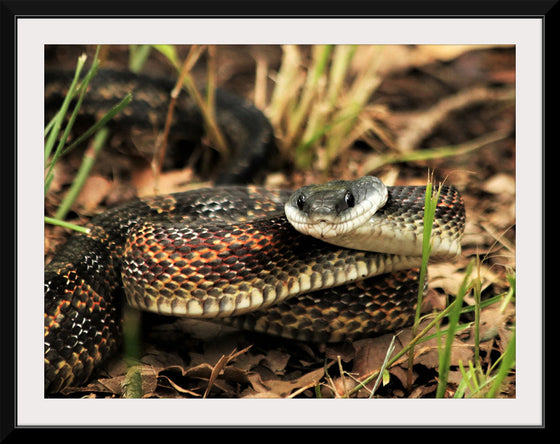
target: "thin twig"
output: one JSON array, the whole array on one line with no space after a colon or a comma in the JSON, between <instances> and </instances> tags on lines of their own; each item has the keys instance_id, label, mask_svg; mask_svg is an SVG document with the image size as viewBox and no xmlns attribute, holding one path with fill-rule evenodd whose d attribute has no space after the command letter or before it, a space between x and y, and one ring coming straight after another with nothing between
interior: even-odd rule
<instances>
[{"instance_id":1,"label":"thin twig","mask_svg":"<svg viewBox=\"0 0 560 444\"><path fill-rule=\"evenodd\" d=\"M180 74L174 87L170 94L170 100L163 132L157 137L156 146L152 162L152 169L154 176L154 187L157 195L158 189L159 177L165 156L169 133L173 120L174 109L175 109L177 99L181 91L185 77L190 67L190 59L188 56L184 62L181 69Z\"/></svg>"}]
</instances>

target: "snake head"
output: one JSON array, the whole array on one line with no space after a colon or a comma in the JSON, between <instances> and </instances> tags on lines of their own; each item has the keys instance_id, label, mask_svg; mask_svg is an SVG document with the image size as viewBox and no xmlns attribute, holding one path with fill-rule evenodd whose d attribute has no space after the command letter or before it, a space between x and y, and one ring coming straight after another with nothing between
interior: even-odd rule
<instances>
[{"instance_id":1,"label":"snake head","mask_svg":"<svg viewBox=\"0 0 560 444\"><path fill-rule=\"evenodd\" d=\"M355 180L335 180L325 184L304 186L292 194L285 206L285 212L289 221L297 231L321 239L327 239L339 236L350 232L362 225L374 215L376 211L386 203L388 194L387 189L380 179L372 176L366 176Z\"/></svg>"}]
</instances>

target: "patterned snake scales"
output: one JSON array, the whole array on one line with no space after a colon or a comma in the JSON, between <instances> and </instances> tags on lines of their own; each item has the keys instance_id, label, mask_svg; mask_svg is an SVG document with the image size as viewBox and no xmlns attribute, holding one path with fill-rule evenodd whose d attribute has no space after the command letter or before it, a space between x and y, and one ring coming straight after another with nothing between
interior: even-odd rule
<instances>
[{"instance_id":1,"label":"patterned snake scales","mask_svg":"<svg viewBox=\"0 0 560 444\"><path fill-rule=\"evenodd\" d=\"M56 392L69 385L83 384L109 353L117 350L120 334L120 313L122 300L135 307L162 314L200 318L223 318L234 325L301 340L336 341L397 329L407 325L413 317L417 291L417 269L421 262L425 187L386 187L378 178L368 176L352 181L336 181L321 185L304 187L292 193L248 186L222 186L140 200L102 213L89 222L90 234L73 236L45 269L45 391ZM432 230L432 259L449 259L459 254L465 214L461 197L453 186L442 186Z\"/></svg>"}]
</instances>

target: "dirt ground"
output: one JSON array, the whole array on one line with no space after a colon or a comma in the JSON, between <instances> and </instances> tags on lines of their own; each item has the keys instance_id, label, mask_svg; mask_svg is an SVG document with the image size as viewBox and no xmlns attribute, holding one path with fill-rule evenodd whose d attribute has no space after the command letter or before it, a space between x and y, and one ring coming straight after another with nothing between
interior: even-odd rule
<instances>
[{"instance_id":1,"label":"dirt ground","mask_svg":"<svg viewBox=\"0 0 560 444\"><path fill-rule=\"evenodd\" d=\"M266 186L294 189L302 185L337 178L349 179L372 173L389 185L425 184L430 170L436 182L452 183L461 190L467 214L462 255L453 262L429 266L429 287L422 311L442 310L458 290L470 260L477 258L483 301L507 292L510 287L507 277L515 274L515 47L396 46L383 48L375 75L378 82L360 118L369 125L325 169L321 141L317 143L314 160L306 170L295 168L290 148L282 145L282 128L276 132L284 157L265 179ZM345 397L359 381L380 368L393 334L336 344L312 344L286 340L213 326L201 334L199 326L162 324L146 314L144 326L155 324L147 335L139 369L144 377L142 397ZM251 99L268 114L271 95L284 52L281 46L224 46L216 49L216 84ZM70 220L78 224L110 205L153 192L154 183L149 161L124 164L118 176L110 173L123 158L122 153L113 155L109 148L98 161L70 215ZM374 396L394 398L422 398L436 395L438 358L436 338L417 347L411 381L406 357L388 369ZM512 302L504 308L498 302L482 310L480 362L486 372L504 351L515 324L515 308ZM88 386L67 391L67 396L121 397L128 370L118 357L106 365ZM454 396L461 380L460 361L465 367L475 359L472 327L458 334L452 357L447 396ZM162 172L159 181L160 192L179 191L194 183L208 184L208 177L202 177L189 166ZM51 214L72 180L79 163L71 156L58 167L53 186L46 199L46 214ZM85 50L92 58L95 48L71 47L46 49L47 67L73 67L77 56ZM116 46L102 49L102 67L127 69L128 47ZM153 50L142 71L157 75L173 75L174 69L162 55ZM46 225L46 261L66 237L67 231ZM370 60L379 48L359 47L353 59L351 73ZM515 397L515 372L511 372L498 397ZM207 74L207 57L203 56L193 69L193 74L201 83ZM413 337L410 329L405 329L397 336L395 353ZM303 73L309 58L310 48L301 48ZM351 396L371 396L366 387ZM179 48L179 58L186 56L189 48ZM465 305L475 304L471 293L465 299ZM473 322L472 314L464 314L464 323ZM266 75L259 77L258 71L264 67Z\"/></svg>"}]
</instances>

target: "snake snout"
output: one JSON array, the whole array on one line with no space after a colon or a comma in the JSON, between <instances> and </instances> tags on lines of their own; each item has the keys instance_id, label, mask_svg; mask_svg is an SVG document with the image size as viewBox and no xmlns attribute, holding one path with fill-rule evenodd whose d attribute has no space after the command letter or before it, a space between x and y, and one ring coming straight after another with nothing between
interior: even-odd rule
<instances>
[{"instance_id":1,"label":"snake snout","mask_svg":"<svg viewBox=\"0 0 560 444\"><path fill-rule=\"evenodd\" d=\"M308 234L309 234L317 238L324 239L331 238L338 235L339 233L337 229L337 225L330 221L322 219L312 223L309 226L309 230Z\"/></svg>"},{"instance_id":2,"label":"snake snout","mask_svg":"<svg viewBox=\"0 0 560 444\"><path fill-rule=\"evenodd\" d=\"M336 222L336 220L339 216L339 212L331 207L318 207L310 210L308 216L309 222L314 224L318 223L331 224Z\"/></svg>"}]
</instances>

